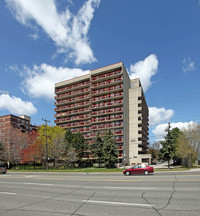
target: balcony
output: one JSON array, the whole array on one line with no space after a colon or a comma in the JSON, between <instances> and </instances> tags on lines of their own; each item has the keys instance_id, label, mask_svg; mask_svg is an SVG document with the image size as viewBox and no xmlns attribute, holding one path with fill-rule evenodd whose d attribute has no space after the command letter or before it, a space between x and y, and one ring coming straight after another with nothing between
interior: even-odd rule
<instances>
[{"instance_id":1,"label":"balcony","mask_svg":"<svg viewBox=\"0 0 200 216\"><path fill-rule=\"evenodd\" d=\"M104 95L108 93L107 92L111 93L118 92L122 91L123 85L121 84L119 85L118 85L110 87L100 89L96 90L93 90L91 93L92 97L94 94L96 96L104 94Z\"/></svg>"},{"instance_id":2,"label":"balcony","mask_svg":"<svg viewBox=\"0 0 200 216\"><path fill-rule=\"evenodd\" d=\"M123 83L123 79L120 77L121 78L117 78L110 80L108 80L103 82L95 83L91 85L91 89L99 89L103 87L101 86L105 87L109 87L119 84Z\"/></svg>"},{"instance_id":3,"label":"balcony","mask_svg":"<svg viewBox=\"0 0 200 216\"><path fill-rule=\"evenodd\" d=\"M100 109L106 107L106 108L111 107L113 107L118 106L123 104L123 100L114 100L116 101L111 101L100 103L93 104L91 105L91 109Z\"/></svg>"},{"instance_id":4,"label":"balcony","mask_svg":"<svg viewBox=\"0 0 200 216\"><path fill-rule=\"evenodd\" d=\"M112 77L113 78L120 77L122 73L122 70L118 70L113 72L108 72L108 73L96 76L94 76L91 78L91 82L93 83L109 79Z\"/></svg>"},{"instance_id":5,"label":"balcony","mask_svg":"<svg viewBox=\"0 0 200 216\"><path fill-rule=\"evenodd\" d=\"M60 88L57 88L55 91L56 94L60 94L62 92L63 93L68 91L77 90L75 89L85 88L89 86L90 85L90 81L86 81L81 83L80 83L64 87Z\"/></svg>"}]
</instances>

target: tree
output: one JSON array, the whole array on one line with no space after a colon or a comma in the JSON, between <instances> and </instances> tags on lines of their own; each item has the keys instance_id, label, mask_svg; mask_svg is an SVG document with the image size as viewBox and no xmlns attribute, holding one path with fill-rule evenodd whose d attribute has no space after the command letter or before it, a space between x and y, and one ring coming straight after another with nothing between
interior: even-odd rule
<instances>
[{"instance_id":1,"label":"tree","mask_svg":"<svg viewBox=\"0 0 200 216\"><path fill-rule=\"evenodd\" d=\"M176 164L180 164L180 158L178 152L178 137L181 132L181 131L180 129L176 127L177 128L173 128L171 131L172 136L174 140L174 146L175 144L174 149L173 163Z\"/></svg>"},{"instance_id":2,"label":"tree","mask_svg":"<svg viewBox=\"0 0 200 216\"><path fill-rule=\"evenodd\" d=\"M153 161L158 159L158 155L160 147L160 142L154 142L152 145L152 147L151 145L148 151L149 155L150 153L151 155L152 162Z\"/></svg>"},{"instance_id":3,"label":"tree","mask_svg":"<svg viewBox=\"0 0 200 216\"><path fill-rule=\"evenodd\" d=\"M75 149L74 148L70 146L67 151L65 160L70 168L72 165L74 168L74 163L78 161L77 153Z\"/></svg>"},{"instance_id":4,"label":"tree","mask_svg":"<svg viewBox=\"0 0 200 216\"><path fill-rule=\"evenodd\" d=\"M183 129L183 131L179 134L178 141L178 153L182 160L182 164L187 167L191 167L193 162L197 159L198 151L200 144L200 125L198 124L191 124L193 125L189 125L187 129Z\"/></svg>"},{"instance_id":5,"label":"tree","mask_svg":"<svg viewBox=\"0 0 200 216\"><path fill-rule=\"evenodd\" d=\"M45 146L46 144L46 130L47 130L47 152L46 150L43 159L44 160L48 153L48 160L52 160L54 162L54 166L57 166L58 169L58 161L62 159L63 155L65 152L66 145L65 144L65 129L57 126L47 126L43 125L39 128L38 133L39 134L38 138L44 149L46 148Z\"/></svg>"},{"instance_id":6,"label":"tree","mask_svg":"<svg viewBox=\"0 0 200 216\"><path fill-rule=\"evenodd\" d=\"M103 139L104 144L103 147L104 156L103 154L105 165L109 168L114 167L116 162L118 161L118 154L115 141L110 130L105 134L105 135Z\"/></svg>"},{"instance_id":7,"label":"tree","mask_svg":"<svg viewBox=\"0 0 200 216\"><path fill-rule=\"evenodd\" d=\"M25 133L20 133L17 129L13 128L11 130L10 128L9 145L8 160L9 164L11 163L14 167L15 168L17 164L21 161L22 157L22 155L21 153L24 148L26 148L27 144L26 139L27 134Z\"/></svg>"},{"instance_id":8,"label":"tree","mask_svg":"<svg viewBox=\"0 0 200 216\"><path fill-rule=\"evenodd\" d=\"M65 133L65 136L64 140L65 138L66 151L67 153L67 149L72 146L72 142L74 135L70 129L68 128Z\"/></svg>"},{"instance_id":9,"label":"tree","mask_svg":"<svg viewBox=\"0 0 200 216\"><path fill-rule=\"evenodd\" d=\"M71 142L72 145L70 146L74 148L77 154L79 165L79 167L82 162L82 158L84 158L88 157L88 145L82 133L78 132L78 133L73 134L73 138Z\"/></svg>"},{"instance_id":10,"label":"tree","mask_svg":"<svg viewBox=\"0 0 200 216\"><path fill-rule=\"evenodd\" d=\"M5 162L4 153L3 145L0 141L0 162Z\"/></svg>"},{"instance_id":11,"label":"tree","mask_svg":"<svg viewBox=\"0 0 200 216\"><path fill-rule=\"evenodd\" d=\"M169 122L167 129L165 130L167 133L165 137L165 141L161 141L162 147L160 150L158 155L159 159L160 160L164 160L168 162L168 168L170 167L169 163L171 159L175 156L176 152L176 144L175 146L176 136L175 138L174 134L170 128L171 128L170 124Z\"/></svg>"},{"instance_id":12,"label":"tree","mask_svg":"<svg viewBox=\"0 0 200 216\"><path fill-rule=\"evenodd\" d=\"M54 129L53 130L51 140L53 148L52 151L52 158L54 161L54 167L55 165L58 170L58 164L59 160L61 160L65 152L65 138L64 140L65 134L65 129L57 126L56 126L52 128Z\"/></svg>"},{"instance_id":13,"label":"tree","mask_svg":"<svg viewBox=\"0 0 200 216\"><path fill-rule=\"evenodd\" d=\"M22 150L22 163L32 162L34 166L34 170L37 162L41 163L42 160L44 155L45 155L45 150L44 146L43 146L38 138L38 132L36 131L32 131L32 132L28 134L27 139L27 147Z\"/></svg>"},{"instance_id":14,"label":"tree","mask_svg":"<svg viewBox=\"0 0 200 216\"><path fill-rule=\"evenodd\" d=\"M103 160L104 153L103 149L104 143L101 137L100 138L100 133L98 132L96 139L90 146L90 151L94 158L97 158L99 166L100 168L100 164L101 160Z\"/></svg>"}]
</instances>

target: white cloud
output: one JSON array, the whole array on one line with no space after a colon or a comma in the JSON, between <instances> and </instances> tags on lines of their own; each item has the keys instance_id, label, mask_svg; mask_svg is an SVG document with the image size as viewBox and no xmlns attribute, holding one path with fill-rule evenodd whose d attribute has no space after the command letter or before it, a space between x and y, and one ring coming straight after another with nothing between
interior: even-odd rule
<instances>
[{"instance_id":1,"label":"white cloud","mask_svg":"<svg viewBox=\"0 0 200 216\"><path fill-rule=\"evenodd\" d=\"M60 13L58 11L54 0L6 0L7 3L10 9L18 21L27 26L31 27L35 30L35 23L40 26L55 43L58 49L57 52L65 54L67 61L69 57L74 60L76 64L86 63L90 63L96 61L89 43L87 36L91 21L93 18L95 9L99 6L101 0L87 0L82 7L78 12L77 15L72 14L67 7L66 7L64 12Z\"/></svg>"},{"instance_id":2,"label":"white cloud","mask_svg":"<svg viewBox=\"0 0 200 216\"><path fill-rule=\"evenodd\" d=\"M182 60L183 66L182 68L185 73L190 71L194 71L195 69L195 62L191 60L191 59L189 56L188 58L184 58L183 62Z\"/></svg>"},{"instance_id":3,"label":"white cloud","mask_svg":"<svg viewBox=\"0 0 200 216\"><path fill-rule=\"evenodd\" d=\"M144 91L147 91L150 86L151 86L152 82L151 80L152 76L156 74L158 69L158 60L156 55L152 54L150 55L142 61L140 61L133 65L134 64L131 64L130 69L130 78L132 79L136 78L140 78L141 83Z\"/></svg>"},{"instance_id":4,"label":"white cloud","mask_svg":"<svg viewBox=\"0 0 200 216\"><path fill-rule=\"evenodd\" d=\"M151 131L155 134L156 137L156 140L163 140L165 135L166 135L165 129L169 126L168 125L167 123L163 124L160 124L156 126L154 130ZM193 125L195 123L192 121L188 122L184 122L170 123L171 129L176 128L176 127L180 129L181 130L188 127L189 125Z\"/></svg>"},{"instance_id":5,"label":"white cloud","mask_svg":"<svg viewBox=\"0 0 200 216\"><path fill-rule=\"evenodd\" d=\"M72 68L65 68L61 67L57 68L46 64L41 64L40 66L34 65L35 66L31 69L25 66L24 68L25 72L20 75L23 76L24 80L22 84L22 90L30 96L36 98L42 98L40 97L47 98L53 100L54 98L55 83L65 80L69 79L86 74L90 72L89 70L84 71L80 69L76 68L70 69Z\"/></svg>"},{"instance_id":6,"label":"white cloud","mask_svg":"<svg viewBox=\"0 0 200 216\"><path fill-rule=\"evenodd\" d=\"M20 115L30 115L36 113L37 110L31 102L23 101L19 98L12 96L14 97L11 97L7 94L1 94L0 97L0 109L5 109L12 113Z\"/></svg>"},{"instance_id":7,"label":"white cloud","mask_svg":"<svg viewBox=\"0 0 200 216\"><path fill-rule=\"evenodd\" d=\"M165 108L149 107L149 122L150 126L152 126L160 123L163 122L169 121L173 116L174 115L174 111L171 109L166 110Z\"/></svg>"}]
</instances>

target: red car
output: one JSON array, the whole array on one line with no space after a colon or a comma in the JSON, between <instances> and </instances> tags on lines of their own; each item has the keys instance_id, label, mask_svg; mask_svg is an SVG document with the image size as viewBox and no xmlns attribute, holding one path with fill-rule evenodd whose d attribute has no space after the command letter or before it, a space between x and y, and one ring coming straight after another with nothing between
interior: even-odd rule
<instances>
[{"instance_id":1,"label":"red car","mask_svg":"<svg viewBox=\"0 0 200 216\"><path fill-rule=\"evenodd\" d=\"M137 174L141 174L148 175L149 173L153 173L154 171L153 167L150 167L144 164L139 164L141 165L136 165L131 168L127 169L123 171L123 174L128 175Z\"/></svg>"}]
</instances>

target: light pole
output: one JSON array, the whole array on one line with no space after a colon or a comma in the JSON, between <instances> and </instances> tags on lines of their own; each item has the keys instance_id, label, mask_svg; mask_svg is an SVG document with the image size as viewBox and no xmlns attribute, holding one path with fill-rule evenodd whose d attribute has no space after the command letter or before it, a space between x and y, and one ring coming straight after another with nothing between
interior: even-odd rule
<instances>
[{"instance_id":1,"label":"light pole","mask_svg":"<svg viewBox=\"0 0 200 216\"><path fill-rule=\"evenodd\" d=\"M48 150L47 137L47 122L51 122L46 120L47 119L43 119L41 120L45 121L45 139L46 153L46 170L48 170Z\"/></svg>"}]
</instances>

